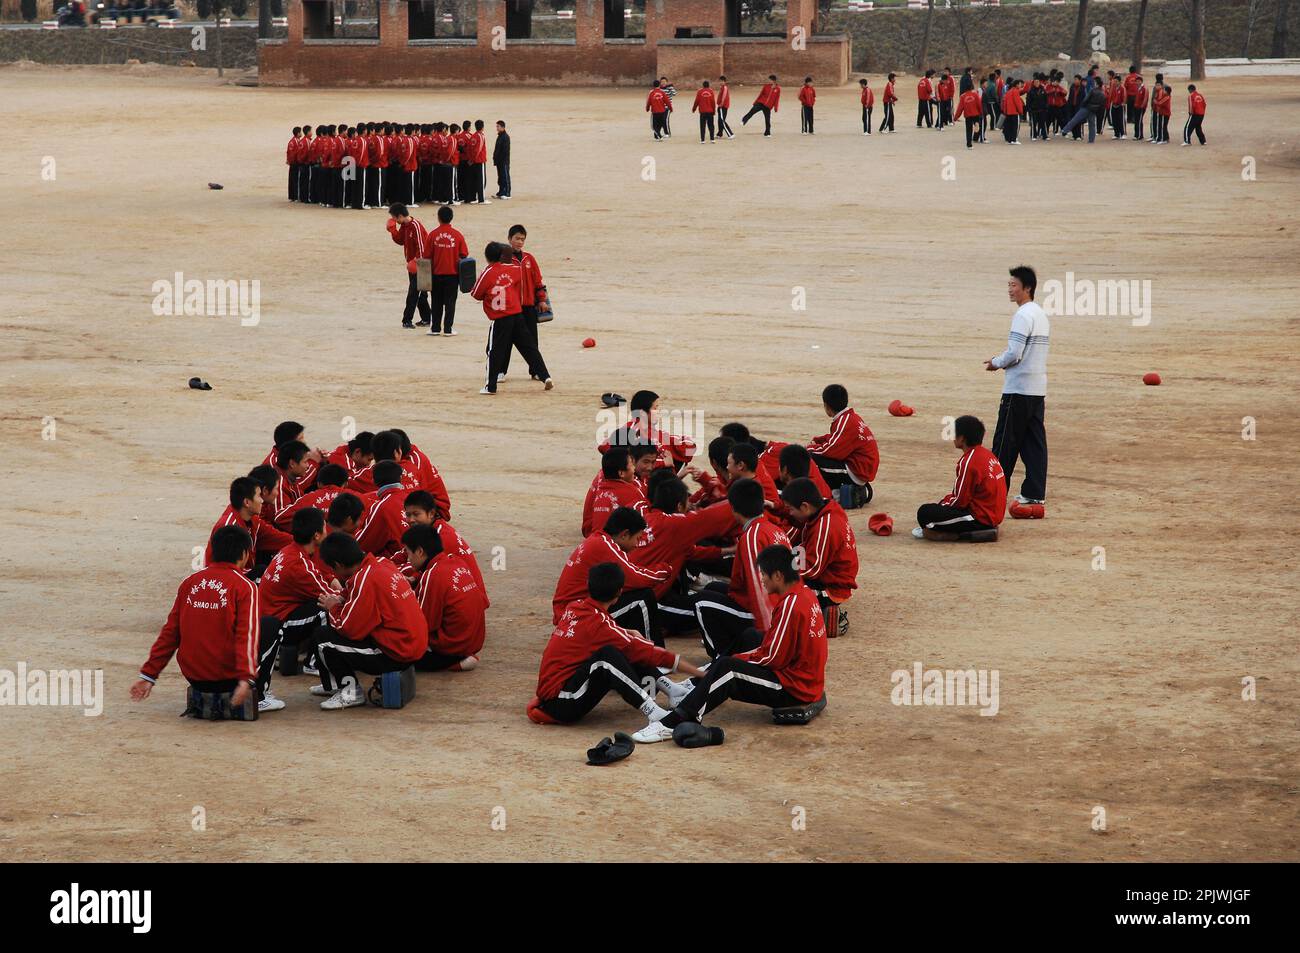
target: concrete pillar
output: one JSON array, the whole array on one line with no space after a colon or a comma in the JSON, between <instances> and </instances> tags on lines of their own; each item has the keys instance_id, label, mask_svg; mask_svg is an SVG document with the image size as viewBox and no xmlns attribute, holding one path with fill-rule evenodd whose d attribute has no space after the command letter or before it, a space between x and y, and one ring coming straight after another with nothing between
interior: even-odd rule
<instances>
[{"instance_id":1,"label":"concrete pillar","mask_svg":"<svg viewBox=\"0 0 1300 953\"><path fill-rule=\"evenodd\" d=\"M302 46L304 37L304 13L303 0L288 0L285 11L287 22L287 45Z\"/></svg>"}]
</instances>

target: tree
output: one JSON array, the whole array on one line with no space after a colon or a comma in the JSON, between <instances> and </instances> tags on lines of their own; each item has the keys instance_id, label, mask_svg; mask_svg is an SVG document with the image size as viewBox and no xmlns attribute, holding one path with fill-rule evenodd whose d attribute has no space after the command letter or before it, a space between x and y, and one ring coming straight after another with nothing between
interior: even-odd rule
<instances>
[{"instance_id":1,"label":"tree","mask_svg":"<svg viewBox=\"0 0 1300 953\"><path fill-rule=\"evenodd\" d=\"M1242 58L1250 58L1250 45L1254 26L1261 0L1249 0L1248 4L1245 37L1241 54Z\"/></svg>"},{"instance_id":2,"label":"tree","mask_svg":"<svg viewBox=\"0 0 1300 953\"><path fill-rule=\"evenodd\" d=\"M1074 59L1081 60L1085 58L1086 29L1089 0L1079 0L1074 34L1071 46L1071 54Z\"/></svg>"},{"instance_id":3,"label":"tree","mask_svg":"<svg viewBox=\"0 0 1300 953\"><path fill-rule=\"evenodd\" d=\"M924 24L924 31L915 66L917 70L924 70L927 58L928 58L932 24L934 12L934 0L928 0L926 17Z\"/></svg>"},{"instance_id":4,"label":"tree","mask_svg":"<svg viewBox=\"0 0 1300 953\"><path fill-rule=\"evenodd\" d=\"M1191 78L1194 81L1206 79L1206 59L1204 33L1204 0L1191 0L1191 52L1190 56Z\"/></svg>"},{"instance_id":5,"label":"tree","mask_svg":"<svg viewBox=\"0 0 1300 953\"><path fill-rule=\"evenodd\" d=\"M1138 15L1132 62L1138 66L1140 72L1142 67L1144 52L1145 25L1148 9L1149 0L1141 0Z\"/></svg>"},{"instance_id":6,"label":"tree","mask_svg":"<svg viewBox=\"0 0 1300 953\"><path fill-rule=\"evenodd\" d=\"M1288 38L1288 19L1290 0L1278 0L1277 5L1272 45L1270 55L1274 58L1283 58L1287 56Z\"/></svg>"}]
</instances>

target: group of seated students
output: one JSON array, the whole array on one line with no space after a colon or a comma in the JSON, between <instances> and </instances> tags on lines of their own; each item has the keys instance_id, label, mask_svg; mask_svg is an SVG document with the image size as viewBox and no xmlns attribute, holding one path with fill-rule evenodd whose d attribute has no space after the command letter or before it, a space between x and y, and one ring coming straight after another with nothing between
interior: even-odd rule
<instances>
[{"instance_id":1,"label":"group of seated students","mask_svg":"<svg viewBox=\"0 0 1300 953\"><path fill-rule=\"evenodd\" d=\"M361 675L378 676L412 667L419 671L469 671L477 666L485 639L486 587L473 551L450 523L451 503L439 471L401 429L361 433L328 453L307 445L302 424L288 420L275 428L274 445L264 462L230 484L229 504L213 528L202 568L182 581L171 611L130 694L144 700L174 654L183 675L198 693L229 694L232 707L255 700L260 713L286 707L269 686L278 659L283 671L301 671L321 679L310 691L325 698L320 708L333 711L367 703Z\"/></svg>"}]
</instances>

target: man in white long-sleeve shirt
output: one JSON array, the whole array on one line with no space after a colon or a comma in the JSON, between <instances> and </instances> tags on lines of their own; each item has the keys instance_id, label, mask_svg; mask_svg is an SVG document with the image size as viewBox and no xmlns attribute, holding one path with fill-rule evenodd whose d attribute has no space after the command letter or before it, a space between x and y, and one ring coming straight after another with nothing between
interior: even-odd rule
<instances>
[{"instance_id":1,"label":"man in white long-sleeve shirt","mask_svg":"<svg viewBox=\"0 0 1300 953\"><path fill-rule=\"evenodd\" d=\"M1049 345L1050 323L1043 309L1033 301L1037 283L1034 270L1022 265L1009 270L1008 296L1018 307L1013 317L1007 348L1003 353L985 362L987 371L1005 370L1005 377L996 430L991 449L1000 460L1009 489L1017 459L1023 460L1025 473L1020 492L1015 499L1021 504L1044 503L1045 497L1048 453L1044 422L1044 407L1047 383L1046 369Z\"/></svg>"}]
</instances>

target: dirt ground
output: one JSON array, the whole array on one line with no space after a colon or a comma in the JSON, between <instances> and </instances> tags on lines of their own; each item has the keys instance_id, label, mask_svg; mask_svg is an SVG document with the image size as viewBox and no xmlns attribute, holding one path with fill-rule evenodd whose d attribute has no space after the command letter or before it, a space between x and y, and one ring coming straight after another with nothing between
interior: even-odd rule
<instances>
[{"instance_id":1,"label":"dirt ground","mask_svg":"<svg viewBox=\"0 0 1300 953\"><path fill-rule=\"evenodd\" d=\"M239 88L193 70L0 68L7 113L3 195L3 445L16 495L0 555L1 667L104 669L106 701L100 718L70 708L0 707L6 774L0 799L0 846L12 860L1294 860L1299 858L1295 520L1300 172L1296 91L1264 78L1210 81L1207 149L1116 142L963 148L958 135L914 130L906 94L896 136L861 136L855 88L820 91L816 138L799 137L793 91L768 141L749 126L736 141L699 146L681 95L673 140L652 144L638 91L297 91ZM667 409L704 412L707 432L739 419L764 438L805 439L825 430L819 390L841 381L879 439L883 459L874 504L852 514L862 564L849 637L830 643L827 712L807 728L775 728L763 712L734 703L717 713L728 743L696 752L656 745L607 770L583 765L586 747L643 719L612 698L579 727L539 727L526 720L558 571L577 539L581 497L595 470L598 394L655 388ZM173 664L147 703L130 704L126 692L235 477L260 461L281 418L304 420L310 443L332 449L347 417L366 430L400 425L437 463L453 495L454 523L481 554L493 603L483 665L471 674L421 676L418 699L404 711L320 712L302 676L276 684L289 707L252 725L181 721L182 679ZM558 307L541 340L557 389L510 380L494 400L479 396L486 319L462 298L458 338L433 340L397 328L406 276L380 213L288 205L282 147L294 123L505 117L513 135L515 200L456 212L474 250L523 221ZM942 417L975 412L993 429L1002 379L981 367L1006 344L1006 268L1024 261L1047 279L1151 279L1153 318L1055 317L1050 367L1048 519L1007 522L996 546L944 546L910 539L916 505L948 491L956 454L942 438ZM891 705L891 673L914 666L998 670L1001 710ZM262 318L154 316L153 281L185 277L259 280ZM881 539L865 529L870 512L892 513L899 532ZM893 397L917 407L912 419L884 413ZM186 389L192 374L212 382L211 393ZM735 89L736 119L754 91Z\"/></svg>"}]
</instances>

